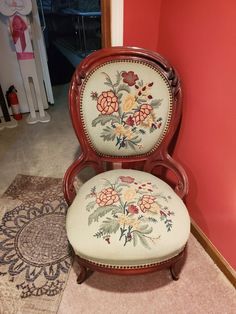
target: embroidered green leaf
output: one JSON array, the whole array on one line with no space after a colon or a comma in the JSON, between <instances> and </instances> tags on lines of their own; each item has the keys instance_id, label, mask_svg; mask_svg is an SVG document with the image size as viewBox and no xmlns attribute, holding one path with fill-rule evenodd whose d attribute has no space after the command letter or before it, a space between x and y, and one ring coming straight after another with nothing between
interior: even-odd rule
<instances>
[{"instance_id":1,"label":"embroidered green leaf","mask_svg":"<svg viewBox=\"0 0 236 314\"><path fill-rule=\"evenodd\" d=\"M149 216L150 217L145 217L141 215L141 216L138 217L139 220L145 223L148 223L146 222L151 223L149 222L153 223L157 223L158 221L158 220L154 218Z\"/></svg>"},{"instance_id":2,"label":"embroidered green leaf","mask_svg":"<svg viewBox=\"0 0 236 314\"><path fill-rule=\"evenodd\" d=\"M106 82L104 82L104 84L113 88L113 84L111 79L109 75L107 73L103 72L101 73L105 75L105 78Z\"/></svg>"},{"instance_id":3,"label":"embroidered green leaf","mask_svg":"<svg viewBox=\"0 0 236 314\"><path fill-rule=\"evenodd\" d=\"M123 188L129 188L130 187L128 183L123 183L121 182L117 184L117 189L119 189L123 190Z\"/></svg>"},{"instance_id":4,"label":"embroidered green leaf","mask_svg":"<svg viewBox=\"0 0 236 314\"><path fill-rule=\"evenodd\" d=\"M114 140L116 136L114 128L112 128L108 126L107 127L103 129L103 131L100 136L105 140L103 141L112 141Z\"/></svg>"},{"instance_id":5,"label":"embroidered green leaf","mask_svg":"<svg viewBox=\"0 0 236 314\"><path fill-rule=\"evenodd\" d=\"M158 220L152 217L148 217L147 220L153 223L157 223L158 221Z\"/></svg>"},{"instance_id":6,"label":"embroidered green leaf","mask_svg":"<svg viewBox=\"0 0 236 314\"><path fill-rule=\"evenodd\" d=\"M112 215L119 214L117 213L122 213L123 211L121 206L113 205L112 204L113 209L112 210Z\"/></svg>"},{"instance_id":7,"label":"embroidered green leaf","mask_svg":"<svg viewBox=\"0 0 236 314\"><path fill-rule=\"evenodd\" d=\"M136 149L136 145L131 142L132 141L127 141L127 145L131 148L135 150Z\"/></svg>"},{"instance_id":8,"label":"embroidered green leaf","mask_svg":"<svg viewBox=\"0 0 236 314\"><path fill-rule=\"evenodd\" d=\"M134 233L138 236L137 237L141 243L145 248L150 249L149 245L148 244L147 240L143 234L139 232L135 231L134 230L133 235Z\"/></svg>"},{"instance_id":9,"label":"embroidered green leaf","mask_svg":"<svg viewBox=\"0 0 236 314\"><path fill-rule=\"evenodd\" d=\"M143 191L141 190L137 190L137 193L143 195L147 193L144 189Z\"/></svg>"},{"instance_id":10,"label":"embroidered green leaf","mask_svg":"<svg viewBox=\"0 0 236 314\"><path fill-rule=\"evenodd\" d=\"M131 139L133 143L137 143L141 142L141 138L140 138L137 136L136 136Z\"/></svg>"},{"instance_id":11,"label":"embroidered green leaf","mask_svg":"<svg viewBox=\"0 0 236 314\"><path fill-rule=\"evenodd\" d=\"M104 235L102 230L100 230L94 234L94 237L100 238Z\"/></svg>"},{"instance_id":12,"label":"embroidered green leaf","mask_svg":"<svg viewBox=\"0 0 236 314\"><path fill-rule=\"evenodd\" d=\"M133 242L133 246L136 247L138 242L138 237L135 231L134 233L133 231L132 236Z\"/></svg>"},{"instance_id":13,"label":"embroidered green leaf","mask_svg":"<svg viewBox=\"0 0 236 314\"><path fill-rule=\"evenodd\" d=\"M154 197L163 199L163 201L164 199L167 203L169 199L167 199L169 198L160 193L155 193L157 194L153 194ZM156 186L153 186L153 188L156 188ZM161 206L159 203L158 205L161 207Z\"/></svg>"},{"instance_id":14,"label":"embroidered green leaf","mask_svg":"<svg viewBox=\"0 0 236 314\"><path fill-rule=\"evenodd\" d=\"M120 121L119 117L112 115L104 115L100 114L99 116L92 121L92 127L94 127L99 123L104 126L106 123L110 122L115 123L119 123Z\"/></svg>"},{"instance_id":15,"label":"embroidered green leaf","mask_svg":"<svg viewBox=\"0 0 236 314\"><path fill-rule=\"evenodd\" d=\"M142 104L147 102L146 97L145 99L139 98L138 97L137 102L140 104Z\"/></svg>"},{"instance_id":16,"label":"embroidered green leaf","mask_svg":"<svg viewBox=\"0 0 236 314\"><path fill-rule=\"evenodd\" d=\"M139 129L139 131L141 134L145 134L146 133L145 130L141 129Z\"/></svg>"},{"instance_id":17,"label":"embroidered green leaf","mask_svg":"<svg viewBox=\"0 0 236 314\"><path fill-rule=\"evenodd\" d=\"M121 73L118 71L117 70L116 77L116 84L115 82L114 87L116 87L120 84L121 78Z\"/></svg>"},{"instance_id":18,"label":"embroidered green leaf","mask_svg":"<svg viewBox=\"0 0 236 314\"><path fill-rule=\"evenodd\" d=\"M144 86L143 85L143 80L137 82L140 87Z\"/></svg>"},{"instance_id":19,"label":"embroidered green leaf","mask_svg":"<svg viewBox=\"0 0 236 314\"><path fill-rule=\"evenodd\" d=\"M139 229L142 233L145 229L149 228L148 227L148 224L147 224L140 226Z\"/></svg>"},{"instance_id":20,"label":"embroidered green leaf","mask_svg":"<svg viewBox=\"0 0 236 314\"><path fill-rule=\"evenodd\" d=\"M85 198L86 200L95 196L93 195L90 193L91 194L87 194Z\"/></svg>"},{"instance_id":21,"label":"embroidered green leaf","mask_svg":"<svg viewBox=\"0 0 236 314\"><path fill-rule=\"evenodd\" d=\"M136 145L142 141L142 139L137 136L134 137L130 140L126 139L126 142L127 146L128 146L133 149L135 150L136 149Z\"/></svg>"},{"instance_id":22,"label":"embroidered green leaf","mask_svg":"<svg viewBox=\"0 0 236 314\"><path fill-rule=\"evenodd\" d=\"M166 219L164 222L166 226L167 230L167 232L170 232L172 228L172 220L170 219Z\"/></svg>"},{"instance_id":23,"label":"embroidered green leaf","mask_svg":"<svg viewBox=\"0 0 236 314\"><path fill-rule=\"evenodd\" d=\"M86 210L89 211L94 208L94 207L96 203L96 201L92 201L88 203L86 207Z\"/></svg>"},{"instance_id":24,"label":"embroidered green leaf","mask_svg":"<svg viewBox=\"0 0 236 314\"><path fill-rule=\"evenodd\" d=\"M112 211L113 216L114 215L118 213L123 213L123 208L120 206L113 205L114 209Z\"/></svg>"},{"instance_id":25,"label":"embroidered green leaf","mask_svg":"<svg viewBox=\"0 0 236 314\"><path fill-rule=\"evenodd\" d=\"M143 233L141 234L150 234L153 230L153 228L147 224L145 225L140 226L139 230L141 230L139 231Z\"/></svg>"},{"instance_id":26,"label":"embroidered green leaf","mask_svg":"<svg viewBox=\"0 0 236 314\"><path fill-rule=\"evenodd\" d=\"M99 230L100 230L104 233L102 234L107 234L116 233L118 230L120 226L117 219L106 218L106 220L102 222L102 224L100 226Z\"/></svg>"},{"instance_id":27,"label":"embroidered green leaf","mask_svg":"<svg viewBox=\"0 0 236 314\"><path fill-rule=\"evenodd\" d=\"M123 84L119 85L119 87L117 89L117 93L119 93L121 91L126 91L128 94L130 91L130 90L129 86L125 84Z\"/></svg>"},{"instance_id":28,"label":"embroidered green leaf","mask_svg":"<svg viewBox=\"0 0 236 314\"><path fill-rule=\"evenodd\" d=\"M163 100L164 99L155 99L153 100L152 100L150 104L152 107L157 109L158 108L159 108Z\"/></svg>"},{"instance_id":29,"label":"embroidered green leaf","mask_svg":"<svg viewBox=\"0 0 236 314\"><path fill-rule=\"evenodd\" d=\"M98 222L99 218L104 216L105 215L109 212L116 208L117 208L117 206L111 205L109 206L102 206L97 208L93 213L89 215L88 220L88 224L90 225L93 221Z\"/></svg>"}]
</instances>

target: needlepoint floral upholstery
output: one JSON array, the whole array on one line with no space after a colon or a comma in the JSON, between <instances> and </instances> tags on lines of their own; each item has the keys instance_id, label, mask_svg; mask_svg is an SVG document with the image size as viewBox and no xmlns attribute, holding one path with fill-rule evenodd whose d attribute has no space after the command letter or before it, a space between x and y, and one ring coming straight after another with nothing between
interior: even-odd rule
<instances>
[{"instance_id":1,"label":"needlepoint floral upholstery","mask_svg":"<svg viewBox=\"0 0 236 314\"><path fill-rule=\"evenodd\" d=\"M96 151L101 154L115 156L128 156L144 154L149 152L160 144L167 129L172 108L172 96L168 82L158 69L149 64L144 61L116 60L107 62L95 68L85 79L81 93L81 113L88 138Z\"/></svg>"},{"instance_id":2,"label":"needlepoint floral upholstery","mask_svg":"<svg viewBox=\"0 0 236 314\"><path fill-rule=\"evenodd\" d=\"M80 154L67 170L64 177L64 196L69 205L66 223L66 228L69 241L74 251L79 267L77 282L81 283L89 277L91 271L99 271L113 274L132 275L147 273L169 267L173 279L177 280L184 263L187 252L186 246L190 231L190 221L188 212L182 200L188 194L188 178L182 166L170 154L176 142L177 131L181 121L182 97L180 81L176 70L158 53L144 49L128 47L110 47L91 53L78 66L72 78L69 93L69 107L73 126L80 145ZM87 168L92 168L96 175L75 189L75 182L83 180ZM173 189L164 181L169 173L175 174L169 177Z\"/></svg>"},{"instance_id":3,"label":"needlepoint floral upholstery","mask_svg":"<svg viewBox=\"0 0 236 314\"><path fill-rule=\"evenodd\" d=\"M121 169L104 172L94 177L81 186L76 197L73 202L68 211L67 218L67 232L69 240L76 254L86 260L105 265L122 266L137 266L160 262L171 258L179 254L183 249L189 236L190 230L190 222L187 210L183 202L170 187L163 181L150 174L135 170L128 170Z\"/></svg>"}]
</instances>

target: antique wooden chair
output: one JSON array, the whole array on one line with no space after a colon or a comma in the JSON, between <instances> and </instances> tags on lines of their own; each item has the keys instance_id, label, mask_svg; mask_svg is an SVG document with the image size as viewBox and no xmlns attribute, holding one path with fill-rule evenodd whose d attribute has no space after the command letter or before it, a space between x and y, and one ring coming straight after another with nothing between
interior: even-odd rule
<instances>
[{"instance_id":1,"label":"antique wooden chair","mask_svg":"<svg viewBox=\"0 0 236 314\"><path fill-rule=\"evenodd\" d=\"M126 47L115 47L97 51L88 56L77 68L72 79L69 94L69 103L72 122L81 147L81 153L77 160L69 167L64 178L64 194L69 206L67 217L66 228L69 241L74 251L80 267L77 283L83 282L91 271L99 271L113 274L130 275L148 273L164 268L170 268L173 279L177 280L185 258L186 246L190 231L190 221L188 212L182 200L188 190L188 181L184 169L169 155L169 147L180 121L181 113L181 91L179 79L174 69L159 54L142 49ZM85 167L91 167L98 173L82 185L76 194L74 183L75 178ZM177 179L173 188L155 175L160 167L172 171ZM116 169L118 164L123 169Z\"/></svg>"}]
</instances>

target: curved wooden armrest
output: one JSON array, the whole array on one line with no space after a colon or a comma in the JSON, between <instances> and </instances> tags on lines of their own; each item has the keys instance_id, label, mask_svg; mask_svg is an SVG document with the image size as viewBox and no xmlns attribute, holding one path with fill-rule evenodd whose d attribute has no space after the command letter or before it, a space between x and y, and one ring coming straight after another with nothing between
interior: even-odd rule
<instances>
[{"instance_id":1,"label":"curved wooden armrest","mask_svg":"<svg viewBox=\"0 0 236 314\"><path fill-rule=\"evenodd\" d=\"M92 167L96 172L96 173L100 173L104 171L103 166L102 168L102 163L98 161L94 161L88 160L83 156L85 155L81 155L77 160L73 162L66 172L63 180L64 194L66 200L68 204L69 205L70 205L74 199L76 195L76 191L74 186L74 182L75 178L84 168L88 167Z\"/></svg>"},{"instance_id":2,"label":"curved wooden armrest","mask_svg":"<svg viewBox=\"0 0 236 314\"><path fill-rule=\"evenodd\" d=\"M177 178L177 183L175 187L175 191L178 196L182 199L188 194L189 186L188 178L186 173L182 166L168 154L166 154L165 159L161 160L155 160L150 163L146 166L144 170L149 172L152 173L154 168L160 166L166 168L174 173Z\"/></svg>"}]
</instances>

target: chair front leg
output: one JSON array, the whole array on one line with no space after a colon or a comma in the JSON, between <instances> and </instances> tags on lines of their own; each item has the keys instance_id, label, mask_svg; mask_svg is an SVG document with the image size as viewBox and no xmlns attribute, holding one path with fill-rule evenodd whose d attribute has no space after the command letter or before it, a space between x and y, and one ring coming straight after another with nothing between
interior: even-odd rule
<instances>
[{"instance_id":1,"label":"chair front leg","mask_svg":"<svg viewBox=\"0 0 236 314\"><path fill-rule=\"evenodd\" d=\"M79 269L79 273L77 277L77 282L78 284L82 284L86 279L92 275L93 271L83 265L82 266L78 260Z\"/></svg>"},{"instance_id":2,"label":"chair front leg","mask_svg":"<svg viewBox=\"0 0 236 314\"><path fill-rule=\"evenodd\" d=\"M171 275L173 280L177 281L179 278L180 273L185 262L186 258L186 246L182 253L179 259L173 263L170 267L170 269Z\"/></svg>"}]
</instances>

